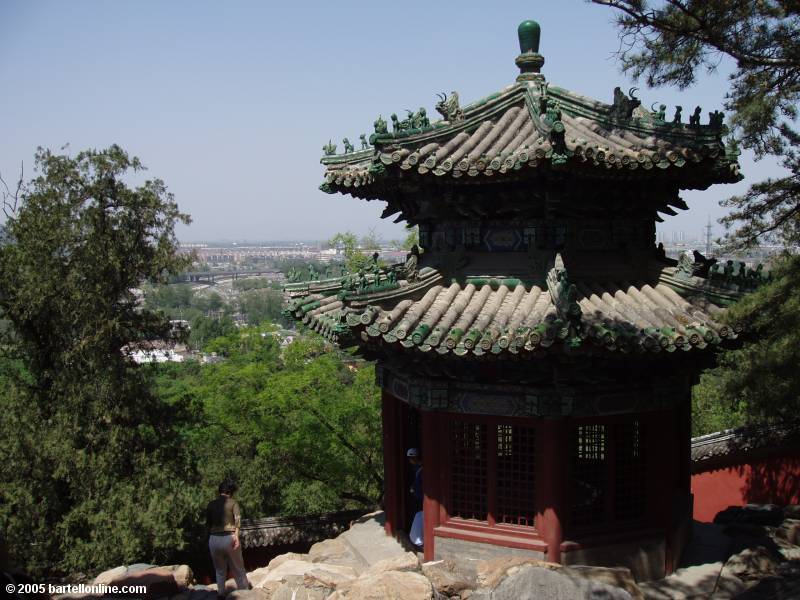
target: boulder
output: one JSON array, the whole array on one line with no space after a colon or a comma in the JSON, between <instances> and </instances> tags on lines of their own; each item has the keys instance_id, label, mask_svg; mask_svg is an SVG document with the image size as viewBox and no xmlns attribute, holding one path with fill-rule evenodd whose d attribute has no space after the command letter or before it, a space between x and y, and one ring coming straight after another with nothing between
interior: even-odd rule
<instances>
[{"instance_id":1,"label":"boulder","mask_svg":"<svg viewBox=\"0 0 800 600\"><path fill-rule=\"evenodd\" d=\"M177 585L182 588L188 587L194 583L194 575L191 569L188 565L173 565L166 568L171 570Z\"/></svg>"},{"instance_id":2,"label":"boulder","mask_svg":"<svg viewBox=\"0 0 800 600\"><path fill-rule=\"evenodd\" d=\"M313 545L309 551L307 560L314 562L323 562L327 564L332 564L345 565L354 568L360 573L367 566L363 559L356 556L351 546L340 537L338 538L324 540Z\"/></svg>"},{"instance_id":3,"label":"boulder","mask_svg":"<svg viewBox=\"0 0 800 600\"><path fill-rule=\"evenodd\" d=\"M506 573L511 568L525 564L529 564L546 569L558 569L563 568L558 564L517 556L507 555L481 561L477 562L477 583L482 587L493 587Z\"/></svg>"},{"instance_id":4,"label":"boulder","mask_svg":"<svg viewBox=\"0 0 800 600\"><path fill-rule=\"evenodd\" d=\"M722 562L715 562L680 569L664 579L638 584L647 600L688 600L707 599L720 600L732 598L746 588L744 582L731 574L722 572L723 566Z\"/></svg>"},{"instance_id":5,"label":"boulder","mask_svg":"<svg viewBox=\"0 0 800 600\"><path fill-rule=\"evenodd\" d=\"M270 600L325 600L331 593L330 589L317 587L313 588L308 588L304 586L303 578L299 576L288 576L279 586L272 595Z\"/></svg>"},{"instance_id":6,"label":"boulder","mask_svg":"<svg viewBox=\"0 0 800 600\"><path fill-rule=\"evenodd\" d=\"M800 547L791 547L787 548L779 548L779 552L783 557L784 559L792 561L800 561Z\"/></svg>"},{"instance_id":7,"label":"boulder","mask_svg":"<svg viewBox=\"0 0 800 600\"><path fill-rule=\"evenodd\" d=\"M633 600L644 600L644 596L637 584L630 569L623 567L610 567L582 566L577 565L562 568L559 572L569 577L578 577L621 588L628 592Z\"/></svg>"},{"instance_id":8,"label":"boulder","mask_svg":"<svg viewBox=\"0 0 800 600\"><path fill-rule=\"evenodd\" d=\"M774 575L780 562L783 560L781 556L761 546L746 549L730 557L726 563L722 571L722 575L732 575L743 581L751 581L758 580L769 575Z\"/></svg>"},{"instance_id":9,"label":"boulder","mask_svg":"<svg viewBox=\"0 0 800 600\"><path fill-rule=\"evenodd\" d=\"M559 570L527 563L512 567L491 588L479 588L470 595L470 600L538 600L544 598L551 600L631 600L631 595L624 589L588 579L566 575Z\"/></svg>"},{"instance_id":10,"label":"boulder","mask_svg":"<svg viewBox=\"0 0 800 600\"><path fill-rule=\"evenodd\" d=\"M790 519L786 518L780 525L775 532L775 537L782 539L792 545L800 546L800 518L794 519Z\"/></svg>"},{"instance_id":11,"label":"boulder","mask_svg":"<svg viewBox=\"0 0 800 600\"><path fill-rule=\"evenodd\" d=\"M308 588L315 587L334 589L341 585L349 582L355 579L357 575L352 568L336 565L336 569L332 569L333 565L322 565L327 568L314 568L304 574L303 585Z\"/></svg>"},{"instance_id":12,"label":"boulder","mask_svg":"<svg viewBox=\"0 0 800 600\"><path fill-rule=\"evenodd\" d=\"M111 581L108 585L121 586L146 586L147 591L144 598L153 598L170 597L176 595L179 591L179 587L170 569L161 567L153 567L146 569L137 568L132 571L133 565L127 569L125 574Z\"/></svg>"},{"instance_id":13,"label":"boulder","mask_svg":"<svg viewBox=\"0 0 800 600\"><path fill-rule=\"evenodd\" d=\"M263 582L265 578L269 571L269 567L262 567L246 573L248 581L252 587L257 587L257 583Z\"/></svg>"},{"instance_id":14,"label":"boulder","mask_svg":"<svg viewBox=\"0 0 800 600\"><path fill-rule=\"evenodd\" d=\"M344 541L338 538L323 540L312 545L308 553L309 560L313 562L331 562L331 559L336 559L345 557L351 552Z\"/></svg>"},{"instance_id":15,"label":"boulder","mask_svg":"<svg viewBox=\"0 0 800 600\"><path fill-rule=\"evenodd\" d=\"M731 506L717 514L714 519L714 523L723 524L728 524L733 522L776 526L780 524L784 517L784 509L778 505L770 504L748 504L743 507L737 506Z\"/></svg>"},{"instance_id":16,"label":"boulder","mask_svg":"<svg viewBox=\"0 0 800 600\"><path fill-rule=\"evenodd\" d=\"M107 585L126 574L128 569L126 566L119 566L101 573L94 579L94 585Z\"/></svg>"},{"instance_id":17,"label":"boulder","mask_svg":"<svg viewBox=\"0 0 800 600\"><path fill-rule=\"evenodd\" d=\"M788 505L784 507L784 519L800 519L800 504L796 504L794 505Z\"/></svg>"},{"instance_id":18,"label":"boulder","mask_svg":"<svg viewBox=\"0 0 800 600\"><path fill-rule=\"evenodd\" d=\"M466 591L476 588L476 577L474 573L469 573L458 565L454 560L445 560L433 561L422 564L422 572L431 582L434 588L437 592L446 596L454 596L458 594L463 598Z\"/></svg>"},{"instance_id":19,"label":"boulder","mask_svg":"<svg viewBox=\"0 0 800 600\"><path fill-rule=\"evenodd\" d=\"M274 568L278 566L284 562L288 560L310 560L308 554L304 554L289 552L275 557L268 563L267 568Z\"/></svg>"},{"instance_id":20,"label":"boulder","mask_svg":"<svg viewBox=\"0 0 800 600\"><path fill-rule=\"evenodd\" d=\"M353 568L345 565L341 565L325 563L313 563L305 561L287 560L274 569L269 569L264 577L261 581L254 585L254 587L263 587L265 583L273 581L286 581L294 577L299 577L301 581L307 573L313 570L328 572L332 578L338 576L353 579L359 574Z\"/></svg>"},{"instance_id":21,"label":"boulder","mask_svg":"<svg viewBox=\"0 0 800 600\"><path fill-rule=\"evenodd\" d=\"M273 597L275 589L280 585L276 584L272 587L260 588L256 588L249 590L235 590L226 596L226 600L271 600Z\"/></svg>"},{"instance_id":22,"label":"boulder","mask_svg":"<svg viewBox=\"0 0 800 600\"><path fill-rule=\"evenodd\" d=\"M379 573L387 571L415 571L419 570L420 564L418 557L414 552L407 552L402 555L377 561L366 570L364 574L376 575Z\"/></svg>"},{"instance_id":23,"label":"boulder","mask_svg":"<svg viewBox=\"0 0 800 600\"><path fill-rule=\"evenodd\" d=\"M343 598L347 600L431 600L436 597L431 582L425 577L419 573L407 571L385 571L372 575L364 574L346 587L336 598Z\"/></svg>"}]
</instances>

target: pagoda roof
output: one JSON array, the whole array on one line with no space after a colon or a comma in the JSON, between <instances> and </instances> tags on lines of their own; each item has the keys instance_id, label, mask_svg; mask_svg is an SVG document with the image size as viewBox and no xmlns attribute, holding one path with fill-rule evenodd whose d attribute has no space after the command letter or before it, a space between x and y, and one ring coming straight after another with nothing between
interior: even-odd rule
<instances>
[{"instance_id":1,"label":"pagoda roof","mask_svg":"<svg viewBox=\"0 0 800 600\"><path fill-rule=\"evenodd\" d=\"M529 284L514 278L467 278L462 283L448 282L439 271L425 266L411 282L382 273L364 276L358 289L347 283L347 278L308 282L286 286L290 301L286 312L331 340L343 344L418 352L474 356L508 354L539 356L548 352L628 352L651 353L699 350L737 337L739 330L718 320L724 306L739 297L742 288L711 284L708 279L682 274L678 268L671 266L652 271L652 276L636 281L571 281L558 254L543 285ZM395 266L396 272L402 276L402 266Z\"/></svg>"},{"instance_id":2,"label":"pagoda roof","mask_svg":"<svg viewBox=\"0 0 800 600\"><path fill-rule=\"evenodd\" d=\"M381 182L388 182L398 177L415 178L421 181L445 177L493 181L530 174L567 170L588 177L637 179L672 178L684 189L703 189L714 183L728 183L740 180L736 151L723 145L721 138L727 132L720 113L709 113L710 124L668 122L660 115L642 108L633 94L626 96L617 87L613 105L599 102L538 80L520 81L495 94L450 113L450 117L423 127L372 134L372 146L357 152L324 156L321 161L326 169L322 190L329 192L345 192L368 198L381 196ZM418 114L409 116L407 123L419 122Z\"/></svg>"}]
</instances>

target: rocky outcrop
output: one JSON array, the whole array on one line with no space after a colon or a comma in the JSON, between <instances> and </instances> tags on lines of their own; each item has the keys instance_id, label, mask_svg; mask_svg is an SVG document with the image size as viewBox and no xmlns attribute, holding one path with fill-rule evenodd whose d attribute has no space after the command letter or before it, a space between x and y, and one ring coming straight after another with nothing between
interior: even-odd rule
<instances>
[{"instance_id":1,"label":"rocky outcrop","mask_svg":"<svg viewBox=\"0 0 800 600\"><path fill-rule=\"evenodd\" d=\"M176 596L183 589L187 588L194 583L194 577L191 568L186 565L156 566L145 564L135 564L128 566L120 566L106 571L98 575L92 582L96 585L121 586L130 586L143 585L147 587L146 598L156 598Z\"/></svg>"},{"instance_id":2,"label":"rocky outcrop","mask_svg":"<svg viewBox=\"0 0 800 600\"><path fill-rule=\"evenodd\" d=\"M440 560L438 561L433 561L422 564L422 572L431 582L437 593L446 597L460 597L463 592L474 590L477 586L477 580L476 573L461 565L452 560Z\"/></svg>"},{"instance_id":3,"label":"rocky outcrop","mask_svg":"<svg viewBox=\"0 0 800 600\"><path fill-rule=\"evenodd\" d=\"M289 553L274 558L269 565L247 573L252 590L235 590L234 580L227 581L225 592L230 600L491 600L542 598L550 600L685 600L701 598L752 600L759 598L800 598L800 507L747 506L728 509L719 515L719 524L703 526L714 529L716 543L725 539L728 549L706 563L677 570L672 576L655 582L637 583L628 569L563 565L516 556L503 556L483 561L436 560L420 564L419 556L384 535L380 515L370 515L355 522L351 528L336 538L315 543L307 554ZM140 564L112 569L98 575L94 581L108 585L148 585L148 598L168 598L172 600L216 600L216 585L194 585L191 569L183 564L166 567Z\"/></svg>"},{"instance_id":4,"label":"rocky outcrop","mask_svg":"<svg viewBox=\"0 0 800 600\"><path fill-rule=\"evenodd\" d=\"M337 591L337 595L333 596L330 600L433 600L436 596L432 584L422 573L407 571L382 571L377 573L366 573L350 584Z\"/></svg>"},{"instance_id":5,"label":"rocky outcrop","mask_svg":"<svg viewBox=\"0 0 800 600\"><path fill-rule=\"evenodd\" d=\"M531 564L521 564L511 568L490 587L480 588L469 596L470 600L537 600L544 597L553 600L632 600L632 596L621 588L590 579L570 576L562 569L553 569Z\"/></svg>"}]
</instances>

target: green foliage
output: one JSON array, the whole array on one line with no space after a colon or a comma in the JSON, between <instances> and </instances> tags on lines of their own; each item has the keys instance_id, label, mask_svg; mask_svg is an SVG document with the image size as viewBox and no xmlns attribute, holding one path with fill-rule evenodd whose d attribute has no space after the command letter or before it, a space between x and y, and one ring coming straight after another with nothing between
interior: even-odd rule
<instances>
[{"instance_id":1,"label":"green foliage","mask_svg":"<svg viewBox=\"0 0 800 600\"><path fill-rule=\"evenodd\" d=\"M226 315L219 317L207 317L202 315L193 319L190 324L191 328L189 339L189 345L194 348L204 349L207 343L217 338L229 335L236 332L236 326L233 320L230 316Z\"/></svg>"},{"instance_id":2,"label":"green foliage","mask_svg":"<svg viewBox=\"0 0 800 600\"><path fill-rule=\"evenodd\" d=\"M222 363L199 366L191 363L166 366L158 380L159 394L169 403L183 401L202 412L203 418L183 432L197 458L203 483L208 488L225 475L234 474L240 483L239 498L246 515L302 514L376 504L381 492L380 404L372 365L364 363L354 372L347 368L339 353L331 350L316 338L295 341L282 351L271 327L245 328L207 344L207 349L227 358Z\"/></svg>"},{"instance_id":3,"label":"green foliage","mask_svg":"<svg viewBox=\"0 0 800 600\"><path fill-rule=\"evenodd\" d=\"M149 180L132 189L125 182L144 167L115 145L106 150L81 152L73 158L41 150L37 154L38 176L26 186L6 224L4 244L0 245L0 311L11 324L1 347L6 356L0 400L0 525L12 556L33 575L56 572L93 571L115 564L145 560L158 562L185 546L198 509L193 498L193 467L174 425L190 418L184 403L167 405L151 394L147 371L127 360L123 348L131 342L168 337L170 328L165 316L137 308L133 290L143 281L162 282L186 267L188 259L178 257L174 223L187 221L160 180Z\"/></svg>"},{"instance_id":4,"label":"green foliage","mask_svg":"<svg viewBox=\"0 0 800 600\"><path fill-rule=\"evenodd\" d=\"M249 278L245 279L240 279L233 281L232 288L241 291L246 291L271 288L274 289L280 289L280 285L274 284L266 278Z\"/></svg>"},{"instance_id":5,"label":"green foliage","mask_svg":"<svg viewBox=\"0 0 800 600\"><path fill-rule=\"evenodd\" d=\"M768 422L796 418L800 411L800 378L797 371L800 364L800 296L797 291L800 280L800 256L788 256L783 259L773 271L774 279L758 291L746 296L728 311L724 318L729 322L742 324L749 339L740 349L727 351L721 355L718 367L704 374L694 392L697 426L704 433L749 422Z\"/></svg>"},{"instance_id":6,"label":"green foliage","mask_svg":"<svg viewBox=\"0 0 800 600\"><path fill-rule=\"evenodd\" d=\"M768 180L754 186L745 195L732 198L722 203L734 210L721 221L728 227L739 227L728 236L728 243L734 247L753 246L763 239L792 245L800 242L800 138L795 128L798 102L800 98L800 23L797 5L779 0L669 0L653 3L642 0L591 0L596 3L617 9L623 49L620 53L623 69L655 86L674 84L684 88L694 83L700 70L715 71L724 56L735 60L736 67L730 78L731 86L725 108L732 112L730 122L743 147L753 149L759 158L769 154L781 157L783 166L790 172L786 177Z\"/></svg>"},{"instance_id":7,"label":"green foliage","mask_svg":"<svg viewBox=\"0 0 800 600\"><path fill-rule=\"evenodd\" d=\"M373 264L371 255L365 253L361 250L375 251L378 247L374 236L363 238L363 242L367 246L360 246L357 236L351 232L338 233L326 243L331 247L341 247L345 258L345 265L347 270L351 273L356 273L362 270L369 270Z\"/></svg>"},{"instance_id":8,"label":"green foliage","mask_svg":"<svg viewBox=\"0 0 800 600\"><path fill-rule=\"evenodd\" d=\"M237 328L229 316L206 317L224 307L222 297L193 295L189 286L163 284L186 267L187 258L178 257L173 224L185 220L161 181L152 180L132 189L125 184L142 166L115 146L107 150L84 152L73 158L40 151L37 162L40 174L21 195L19 206L7 221L0 247L0 312L5 322L0 359L0 530L14 562L35 577L96 572L119 563L178 563L191 548L202 547L200 512L221 479L233 475L240 483L239 497L246 517L313 512L374 505L382 492L379 399L372 366L361 362L357 370L317 337L282 347L274 325ZM192 335L209 352L216 352L223 362L137 366L125 356L128 344L170 336L168 317L176 311L184 316L194 311ZM244 291L243 310L268 315L276 308L274 289ZM139 307L131 289L150 286L145 307ZM260 306L250 296L265 295L272 304Z\"/></svg>"},{"instance_id":9,"label":"green foliage","mask_svg":"<svg viewBox=\"0 0 800 600\"><path fill-rule=\"evenodd\" d=\"M240 310L246 317L247 324L254 325L264 322L282 322L284 318L282 313L284 301L282 293L274 289L257 289L243 293L239 298Z\"/></svg>"},{"instance_id":10,"label":"green foliage","mask_svg":"<svg viewBox=\"0 0 800 600\"><path fill-rule=\"evenodd\" d=\"M403 249L410 251L414 245L419 246L419 226L406 226L407 235L402 245Z\"/></svg>"}]
</instances>

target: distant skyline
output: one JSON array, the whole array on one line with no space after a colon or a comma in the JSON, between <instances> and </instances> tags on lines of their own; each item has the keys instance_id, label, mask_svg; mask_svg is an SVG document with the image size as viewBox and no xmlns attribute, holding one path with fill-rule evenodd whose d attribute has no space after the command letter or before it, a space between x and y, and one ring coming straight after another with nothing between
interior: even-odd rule
<instances>
[{"instance_id":1,"label":"distant skyline","mask_svg":"<svg viewBox=\"0 0 800 600\"><path fill-rule=\"evenodd\" d=\"M437 92L457 90L464 105L514 82L518 50L516 27L523 19L537 19L542 28L540 52L545 56L544 76L555 84L605 102L611 102L613 88L638 86L643 105L666 103L670 115L678 103L687 115L698 104L707 112L721 107L727 87L728 62L689 90L649 89L621 75L613 53L620 46L611 10L576 0L545 4L510 0L498 5L409 1L401 5L363 1L290 3L183 1L104 2L100 0L4 0L0 5L0 79L6 85L0 103L0 172L7 181L16 181L22 160L29 178L37 145L57 150L68 143L70 152L119 144L150 168L146 176L163 178L182 210L193 217L192 225L178 227L180 241L323 240L342 230L364 235L372 230L385 240L405 237L402 225L378 218L385 204L319 192L323 169L319 163L324 143L371 133L374 118L423 106L432 115ZM691 208L658 225L667 240L673 231L684 231L689 239L701 232L709 216L715 221L724 214L718 200L744 192L751 183L782 172L773 157L754 164L751 154L740 157L745 181L681 194ZM715 222L715 238L723 232Z\"/></svg>"}]
</instances>

